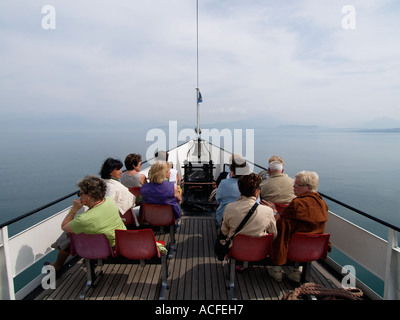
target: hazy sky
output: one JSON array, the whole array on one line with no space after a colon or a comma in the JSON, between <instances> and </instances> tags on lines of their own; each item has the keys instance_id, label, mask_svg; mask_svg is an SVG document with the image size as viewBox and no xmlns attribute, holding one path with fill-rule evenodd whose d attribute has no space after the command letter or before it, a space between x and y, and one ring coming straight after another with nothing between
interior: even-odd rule
<instances>
[{"instance_id":1,"label":"hazy sky","mask_svg":"<svg viewBox=\"0 0 400 320\"><path fill-rule=\"evenodd\" d=\"M271 117L299 124L319 124L342 125L365 121L384 116L400 120L400 2L396 0L345 0L278 1L274 0L199 0L199 85L203 98L201 106L201 123L207 123ZM64 117L70 120L88 119L104 123L139 123L145 121L168 124L167 120L177 120L179 124L196 124L196 0L119 0L115 1L89 0L82 1L70 0L0 0L0 118L2 122L17 123L23 119L42 119Z\"/></svg>"}]
</instances>

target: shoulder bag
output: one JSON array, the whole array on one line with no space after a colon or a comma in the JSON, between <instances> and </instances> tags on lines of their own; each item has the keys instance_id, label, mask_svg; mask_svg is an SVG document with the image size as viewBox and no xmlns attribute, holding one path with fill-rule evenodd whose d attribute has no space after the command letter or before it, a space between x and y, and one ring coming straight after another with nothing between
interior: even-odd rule
<instances>
[{"instance_id":1,"label":"shoulder bag","mask_svg":"<svg viewBox=\"0 0 400 320\"><path fill-rule=\"evenodd\" d=\"M256 209L259 204L256 202L250 210L237 228L232 236L228 238L227 236L226 236L220 231L215 242L214 246L214 250L218 260L222 262L229 251L229 249L231 241L234 237L243 227L247 222ZM225 241L224 245L223 243L222 245L221 241Z\"/></svg>"}]
</instances>

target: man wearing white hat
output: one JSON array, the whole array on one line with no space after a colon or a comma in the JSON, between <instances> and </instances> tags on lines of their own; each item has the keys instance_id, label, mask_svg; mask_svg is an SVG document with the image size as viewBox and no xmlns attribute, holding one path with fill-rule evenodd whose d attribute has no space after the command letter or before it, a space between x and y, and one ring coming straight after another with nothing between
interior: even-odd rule
<instances>
[{"instance_id":1,"label":"man wearing white hat","mask_svg":"<svg viewBox=\"0 0 400 320\"><path fill-rule=\"evenodd\" d=\"M216 194L216 200L218 204L218 207L216 211L216 219L219 225L221 225L224 211L226 204L230 203L239 199L240 193L237 181L241 176L250 174L251 172L250 168L245 159L239 154L233 154L230 160L230 178L222 180L218 187Z\"/></svg>"}]
</instances>

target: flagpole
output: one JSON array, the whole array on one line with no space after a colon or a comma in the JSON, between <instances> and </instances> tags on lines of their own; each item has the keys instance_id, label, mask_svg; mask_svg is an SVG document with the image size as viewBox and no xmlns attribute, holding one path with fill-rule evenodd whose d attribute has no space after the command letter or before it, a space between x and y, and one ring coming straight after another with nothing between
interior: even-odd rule
<instances>
[{"instance_id":1,"label":"flagpole","mask_svg":"<svg viewBox=\"0 0 400 320\"><path fill-rule=\"evenodd\" d=\"M196 93L197 111L197 131L196 129L197 134L197 138L199 141L200 137L200 112L199 107L200 99L199 80L199 46L198 17L198 11L199 13L198 6L198 0L196 0L196 49L197 49L196 53L197 71L196 69L197 81Z\"/></svg>"},{"instance_id":2,"label":"flagpole","mask_svg":"<svg viewBox=\"0 0 400 320\"><path fill-rule=\"evenodd\" d=\"M200 164L201 160L201 144L200 133L201 135L200 128L200 102L202 102L202 99L199 87L199 7L198 0L196 0L196 48L197 76L196 98L197 104L197 142L198 146L197 151L198 161Z\"/></svg>"},{"instance_id":3,"label":"flagpole","mask_svg":"<svg viewBox=\"0 0 400 320\"><path fill-rule=\"evenodd\" d=\"M200 93L199 88L196 88L197 96L197 124L196 128L197 136L198 140L200 137L200 118L199 101L199 95Z\"/></svg>"}]
</instances>

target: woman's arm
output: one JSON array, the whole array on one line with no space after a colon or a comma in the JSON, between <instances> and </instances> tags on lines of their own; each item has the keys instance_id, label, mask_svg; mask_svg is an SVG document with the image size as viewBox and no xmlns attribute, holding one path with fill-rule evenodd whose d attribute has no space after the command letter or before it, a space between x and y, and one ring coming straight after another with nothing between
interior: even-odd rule
<instances>
[{"instance_id":1,"label":"woman's arm","mask_svg":"<svg viewBox=\"0 0 400 320\"><path fill-rule=\"evenodd\" d=\"M147 179L145 175L143 174L141 174L140 179L140 183L143 185L147 183Z\"/></svg>"},{"instance_id":2,"label":"woman's arm","mask_svg":"<svg viewBox=\"0 0 400 320\"><path fill-rule=\"evenodd\" d=\"M275 220L278 221L280 217L280 215L277 210L275 204L269 201L263 200L263 198L260 202L260 204L267 206L273 209Z\"/></svg>"},{"instance_id":3,"label":"woman's arm","mask_svg":"<svg viewBox=\"0 0 400 320\"><path fill-rule=\"evenodd\" d=\"M174 193L175 199L176 197L180 205L181 201L182 203L182 198L181 194L180 194L178 189L176 185L174 185Z\"/></svg>"},{"instance_id":4,"label":"woman's arm","mask_svg":"<svg viewBox=\"0 0 400 320\"><path fill-rule=\"evenodd\" d=\"M66 231L67 232L73 232L69 226L69 222L73 220L76 213L81 207L82 209L83 204L82 204L80 199L74 199L73 201L73 205L66 217L64 219L61 225L62 230Z\"/></svg>"}]
</instances>

